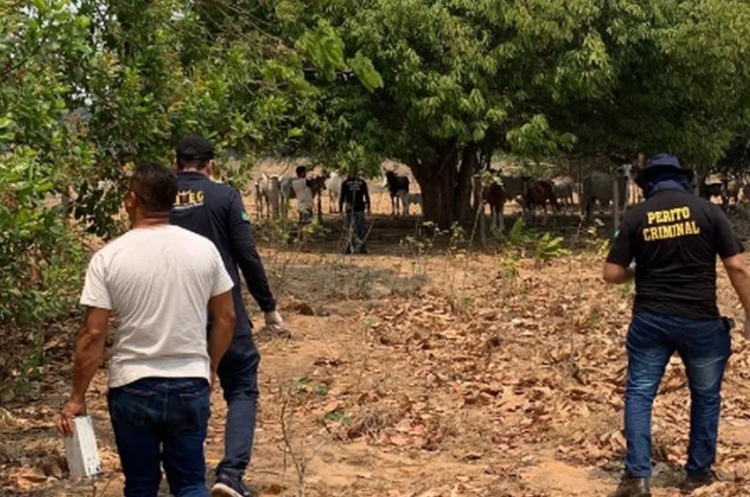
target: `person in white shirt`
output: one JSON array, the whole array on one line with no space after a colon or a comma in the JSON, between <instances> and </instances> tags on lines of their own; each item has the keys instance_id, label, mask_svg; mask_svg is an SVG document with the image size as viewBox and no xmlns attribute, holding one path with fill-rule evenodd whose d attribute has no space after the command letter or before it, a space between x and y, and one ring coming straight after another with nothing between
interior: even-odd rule
<instances>
[{"instance_id":1,"label":"person in white shirt","mask_svg":"<svg viewBox=\"0 0 750 497\"><path fill-rule=\"evenodd\" d=\"M305 241L304 232L305 226L309 224L312 220L313 214L313 198L310 180L306 176L306 166L298 166L295 171L297 176L292 182L291 186L294 191L297 202L297 208L299 219L299 237L301 241Z\"/></svg>"},{"instance_id":2,"label":"person in white shirt","mask_svg":"<svg viewBox=\"0 0 750 497\"><path fill-rule=\"evenodd\" d=\"M231 343L235 318L231 291L233 283L214 244L206 238L169 223L169 215L177 193L177 175L162 166L147 164L138 167L131 178L124 205L131 222L131 229L94 254L89 264L80 301L87 308L85 322L76 343L72 394L58 418L57 428L63 435L72 436L72 418L86 413L85 393L103 358L109 318L113 314L116 328L109 367L108 407L125 480L124 496L129 497L156 497L160 486L162 461L172 494L182 497L208 497L203 449L210 412L210 388L221 358ZM214 318L210 336L206 334L207 306Z\"/></svg>"}]
</instances>

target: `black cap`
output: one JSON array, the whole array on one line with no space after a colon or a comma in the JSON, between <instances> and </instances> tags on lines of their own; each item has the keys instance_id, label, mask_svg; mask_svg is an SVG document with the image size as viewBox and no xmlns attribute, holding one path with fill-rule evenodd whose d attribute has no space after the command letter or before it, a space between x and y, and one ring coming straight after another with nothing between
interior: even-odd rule
<instances>
[{"instance_id":1,"label":"black cap","mask_svg":"<svg viewBox=\"0 0 750 497\"><path fill-rule=\"evenodd\" d=\"M212 143L200 136L192 135L181 140L175 149L177 158L187 160L209 160L214 158L214 151Z\"/></svg>"},{"instance_id":2,"label":"black cap","mask_svg":"<svg viewBox=\"0 0 750 497\"><path fill-rule=\"evenodd\" d=\"M648 161L646 166L643 171L639 174L635 181L637 185L643 188L656 177L663 172L676 172L685 176L688 181L692 181L694 174L693 170L684 169L676 156L670 154L662 153L654 156Z\"/></svg>"}]
</instances>

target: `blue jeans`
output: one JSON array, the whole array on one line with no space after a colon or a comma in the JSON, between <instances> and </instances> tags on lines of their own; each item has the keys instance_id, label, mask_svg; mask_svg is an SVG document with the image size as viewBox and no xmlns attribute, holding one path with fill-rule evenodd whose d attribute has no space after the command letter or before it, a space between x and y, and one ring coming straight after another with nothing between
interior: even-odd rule
<instances>
[{"instance_id":1,"label":"blue jeans","mask_svg":"<svg viewBox=\"0 0 750 497\"><path fill-rule=\"evenodd\" d=\"M231 345L219 364L218 373L224 397L228 407L224 440L225 446L224 457L216 469L216 475L224 474L240 481L249 463L254 437L259 392L258 385L258 371L260 356L250 335L235 336Z\"/></svg>"},{"instance_id":2,"label":"blue jeans","mask_svg":"<svg viewBox=\"0 0 750 497\"><path fill-rule=\"evenodd\" d=\"M344 252L347 253L352 253L358 251L363 253L366 249L365 242L366 234L365 211L354 211L347 208L346 215L347 243Z\"/></svg>"},{"instance_id":3,"label":"blue jeans","mask_svg":"<svg viewBox=\"0 0 750 497\"><path fill-rule=\"evenodd\" d=\"M685 366L691 398L691 414L688 456L686 470L689 476L699 476L708 473L715 462L721 399L720 392L725 367L731 354L731 341L728 329L721 320L700 321L673 316L638 313L633 316L626 340L628 363L625 409L625 429L627 442L626 473L636 477L650 477L652 452L651 429L652 405L666 366L674 352L678 352Z\"/></svg>"},{"instance_id":4,"label":"blue jeans","mask_svg":"<svg viewBox=\"0 0 750 497\"><path fill-rule=\"evenodd\" d=\"M178 497L208 497L208 492L205 482L205 464L203 448L210 414L209 383L204 378L145 378L121 387L110 389L108 393L108 406L125 480L124 497L157 497L161 479L161 463L163 463L171 493Z\"/></svg>"}]
</instances>

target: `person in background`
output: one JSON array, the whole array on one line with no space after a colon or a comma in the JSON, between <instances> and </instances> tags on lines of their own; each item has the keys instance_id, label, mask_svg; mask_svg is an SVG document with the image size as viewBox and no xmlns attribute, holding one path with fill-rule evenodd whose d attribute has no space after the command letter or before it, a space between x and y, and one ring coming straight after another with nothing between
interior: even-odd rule
<instances>
[{"instance_id":1,"label":"person in background","mask_svg":"<svg viewBox=\"0 0 750 497\"><path fill-rule=\"evenodd\" d=\"M365 212L371 216L371 202L366 181L360 178L358 172L348 173L346 180L342 183L339 201L339 211L345 213L346 219L347 241L343 253L350 253L358 252L365 255L367 252L365 241L366 237L366 221Z\"/></svg>"},{"instance_id":2,"label":"person in background","mask_svg":"<svg viewBox=\"0 0 750 497\"><path fill-rule=\"evenodd\" d=\"M116 327L109 369L108 407L125 480L124 496L129 497L157 497L163 463L172 495L191 497L209 496L205 481L204 443L210 414L210 384L231 341L235 319L231 291L234 285L215 246L203 237L169 224L169 215L177 190L176 174L161 166L145 164L133 172L125 202L132 229L95 253L89 264L80 302L87 307L85 322L77 340L74 362L73 390L58 419L57 428L65 436L73 435L73 418L86 413L85 393L103 358L109 318L114 314ZM210 338L206 337L207 306L214 317Z\"/></svg>"},{"instance_id":3,"label":"person in background","mask_svg":"<svg viewBox=\"0 0 750 497\"><path fill-rule=\"evenodd\" d=\"M685 366L691 398L690 429L686 478L683 485L685 491L712 484L716 477L712 469L716 456L723 373L731 352L730 319L720 317L716 297L716 259L718 255L745 310L744 336L750 335L750 275L743 261L743 248L723 211L717 206L692 194L690 184L693 172L682 168L674 155L660 154L653 157L636 180L646 199L626 213L604 265L603 279L609 283L620 284L635 278L635 296L632 319L626 338L628 361L625 400L625 430L627 445L624 477L612 497L646 497L651 495L649 482L652 472L651 414L653 401L667 364L676 350Z\"/></svg>"},{"instance_id":4,"label":"person in background","mask_svg":"<svg viewBox=\"0 0 750 497\"><path fill-rule=\"evenodd\" d=\"M170 218L172 223L204 236L213 242L221 255L226 269L235 285L232 293L237 316L232 343L217 371L228 410L225 428L224 456L216 469L216 481L211 494L217 497L243 497L251 495L242 481L249 462L253 444L257 414L259 353L252 338L252 325L242 297L239 274L241 270L251 294L265 315L265 322L271 333L281 336L284 332L282 318L276 310L276 303L269 287L265 271L255 247L248 216L239 193L229 185L217 183L212 180L214 149L209 141L199 136L187 136L176 147L176 167L179 187Z\"/></svg>"},{"instance_id":5,"label":"person in background","mask_svg":"<svg viewBox=\"0 0 750 497\"><path fill-rule=\"evenodd\" d=\"M310 180L306 178L307 171L305 166L298 166L295 171L297 177L292 181L291 186L294 191L297 202L297 209L299 218L298 229L298 236L301 242L305 242L305 228L312 221L313 213L313 198Z\"/></svg>"}]
</instances>

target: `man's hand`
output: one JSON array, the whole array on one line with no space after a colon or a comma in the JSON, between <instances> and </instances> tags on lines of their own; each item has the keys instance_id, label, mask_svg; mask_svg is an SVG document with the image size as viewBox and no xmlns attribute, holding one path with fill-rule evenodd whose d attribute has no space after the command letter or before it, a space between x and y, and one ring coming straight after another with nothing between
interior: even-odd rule
<instances>
[{"instance_id":1,"label":"man's hand","mask_svg":"<svg viewBox=\"0 0 750 497\"><path fill-rule=\"evenodd\" d=\"M273 333L281 334L284 330L283 325L283 320L280 314L276 311L271 311L264 313L266 327Z\"/></svg>"},{"instance_id":2,"label":"man's hand","mask_svg":"<svg viewBox=\"0 0 750 497\"><path fill-rule=\"evenodd\" d=\"M74 417L86 415L86 405L85 401L77 400L71 398L63 407L56 424L59 433L64 436L73 436L73 425L72 421Z\"/></svg>"}]
</instances>

